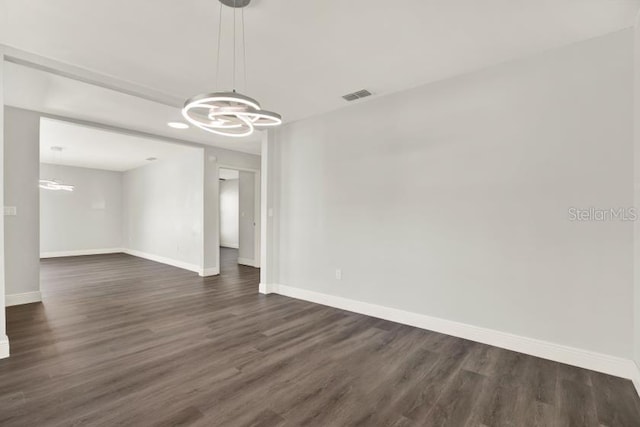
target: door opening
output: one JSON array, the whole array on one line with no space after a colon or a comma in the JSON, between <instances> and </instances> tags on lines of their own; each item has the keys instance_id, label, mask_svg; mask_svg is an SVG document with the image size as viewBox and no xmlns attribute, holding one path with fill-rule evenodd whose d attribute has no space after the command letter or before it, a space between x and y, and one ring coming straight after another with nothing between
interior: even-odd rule
<instances>
[{"instance_id":1,"label":"door opening","mask_svg":"<svg viewBox=\"0 0 640 427\"><path fill-rule=\"evenodd\" d=\"M259 177L257 171L238 169L232 167L220 166L219 171L219 192L220 198L219 202L220 210L219 237L220 263L221 271L226 267L241 265L253 267L259 267L259 242L260 236L259 227L260 197Z\"/></svg>"}]
</instances>

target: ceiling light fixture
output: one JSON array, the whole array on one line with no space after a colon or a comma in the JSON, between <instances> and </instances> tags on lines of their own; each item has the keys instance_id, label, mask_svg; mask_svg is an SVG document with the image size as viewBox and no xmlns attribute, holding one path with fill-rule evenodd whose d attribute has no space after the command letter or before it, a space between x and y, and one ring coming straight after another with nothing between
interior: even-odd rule
<instances>
[{"instance_id":1,"label":"ceiling light fixture","mask_svg":"<svg viewBox=\"0 0 640 427\"><path fill-rule=\"evenodd\" d=\"M61 190L66 191L70 191L70 192L74 191L75 187L74 185L64 184L59 181L54 179L52 180L48 180L41 179L39 182L39 187L42 189L58 191Z\"/></svg>"},{"instance_id":2,"label":"ceiling light fixture","mask_svg":"<svg viewBox=\"0 0 640 427\"><path fill-rule=\"evenodd\" d=\"M236 137L250 136L256 128L278 126L283 122L279 114L261 109L260 105L256 100L236 92L236 10L241 9L242 52L243 56L244 88L246 89L246 48L245 39L244 8L249 4L251 0L220 0L216 77L216 86L218 86L218 76L220 65L220 51L223 4L233 8L233 60L232 69L233 91L222 91L202 94L189 98L185 103L182 113L185 119L196 127L215 134Z\"/></svg>"},{"instance_id":3,"label":"ceiling light fixture","mask_svg":"<svg viewBox=\"0 0 640 427\"><path fill-rule=\"evenodd\" d=\"M47 190L60 191L66 191L73 192L76 186L69 184L65 184L61 181L55 178L50 179L39 179L39 188ZM54 162L59 163L60 154L63 150L63 147L53 146L49 149L54 152Z\"/></svg>"},{"instance_id":4,"label":"ceiling light fixture","mask_svg":"<svg viewBox=\"0 0 640 427\"><path fill-rule=\"evenodd\" d=\"M190 127L185 123L181 122L167 122L168 126L175 129L186 129Z\"/></svg>"}]
</instances>

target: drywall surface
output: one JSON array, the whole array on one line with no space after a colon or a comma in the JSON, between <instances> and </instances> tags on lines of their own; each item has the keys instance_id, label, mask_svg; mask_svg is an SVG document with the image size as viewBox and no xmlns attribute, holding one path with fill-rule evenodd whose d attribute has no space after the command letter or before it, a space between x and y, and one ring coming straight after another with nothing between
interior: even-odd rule
<instances>
[{"instance_id":1,"label":"drywall surface","mask_svg":"<svg viewBox=\"0 0 640 427\"><path fill-rule=\"evenodd\" d=\"M5 252L5 295L21 294L39 292L39 190L38 186L39 174L39 114L30 111L5 107L4 150L4 206L16 207L16 216L4 216L5 224L4 246Z\"/></svg>"},{"instance_id":2,"label":"drywall surface","mask_svg":"<svg viewBox=\"0 0 640 427\"><path fill-rule=\"evenodd\" d=\"M239 179L220 181L220 245L224 247L235 248L239 247Z\"/></svg>"},{"instance_id":3,"label":"drywall surface","mask_svg":"<svg viewBox=\"0 0 640 427\"><path fill-rule=\"evenodd\" d=\"M255 174L251 172L240 171L239 178L239 259L243 260L251 260L256 264L255 253L255 238L256 228L255 205L255 190L256 186L255 179Z\"/></svg>"},{"instance_id":4,"label":"drywall surface","mask_svg":"<svg viewBox=\"0 0 640 427\"><path fill-rule=\"evenodd\" d=\"M276 219L277 261L275 283L413 312L626 358L632 357L633 222L614 220L571 221L569 208L619 209L633 206L633 134L632 129L633 31L624 31L403 92L365 101L322 116L293 123L278 129L269 154L275 156L277 194L272 199ZM342 269L342 280L336 280L336 269Z\"/></svg>"},{"instance_id":5,"label":"drywall surface","mask_svg":"<svg viewBox=\"0 0 640 427\"><path fill-rule=\"evenodd\" d=\"M5 114L4 103L4 59L3 48L0 46L0 107L0 137L0 166L0 199L4 204L5 197L4 192L5 179L4 154L6 142L5 139L5 133L4 118ZM6 310L0 310L0 358L9 357L9 343L6 334ZM0 308L5 306L6 273L5 272L5 244L0 245ZM0 219L0 241L5 242L4 231L5 227L4 222L4 215ZM4 8L4 4L2 1L0 8ZM2 37L1 32L4 30L0 30L0 37Z\"/></svg>"},{"instance_id":6,"label":"drywall surface","mask_svg":"<svg viewBox=\"0 0 640 427\"><path fill-rule=\"evenodd\" d=\"M125 212L123 230L126 248L133 251L178 262L188 268L198 270L202 268L203 226L203 149L195 148L182 155L167 159L125 172L123 179L123 212Z\"/></svg>"},{"instance_id":7,"label":"drywall surface","mask_svg":"<svg viewBox=\"0 0 640 427\"><path fill-rule=\"evenodd\" d=\"M634 28L634 63L635 67L634 80L634 111L633 115L634 131L634 195L636 208L640 208L640 13L636 20L636 24ZM635 250L634 255L634 332L633 340L634 346L634 361L639 368L638 375L638 380L640 380L640 221L634 222L634 246ZM636 387L640 386L638 383Z\"/></svg>"},{"instance_id":8,"label":"drywall surface","mask_svg":"<svg viewBox=\"0 0 640 427\"><path fill-rule=\"evenodd\" d=\"M75 185L74 192L40 190L40 249L42 254L100 249L122 248L122 222L123 218L122 205L122 173L93 169L46 164L40 164L40 178L45 179L57 178L66 183Z\"/></svg>"}]
</instances>

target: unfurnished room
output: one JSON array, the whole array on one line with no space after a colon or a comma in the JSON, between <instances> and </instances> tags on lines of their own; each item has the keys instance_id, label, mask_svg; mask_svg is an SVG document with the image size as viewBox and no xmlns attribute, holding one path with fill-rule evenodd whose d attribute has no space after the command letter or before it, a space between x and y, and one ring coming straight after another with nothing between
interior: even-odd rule
<instances>
[{"instance_id":1,"label":"unfurnished room","mask_svg":"<svg viewBox=\"0 0 640 427\"><path fill-rule=\"evenodd\" d=\"M0 219L0 427L127 426L604 427L640 427L640 0L435 1L329 0L0 0L0 195L4 212Z\"/></svg>"}]
</instances>

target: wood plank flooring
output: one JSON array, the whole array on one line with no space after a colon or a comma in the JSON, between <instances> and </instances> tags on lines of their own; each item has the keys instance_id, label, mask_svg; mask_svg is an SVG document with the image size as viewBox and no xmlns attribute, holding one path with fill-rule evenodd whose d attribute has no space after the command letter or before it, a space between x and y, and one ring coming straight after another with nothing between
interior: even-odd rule
<instances>
[{"instance_id":1,"label":"wood plank flooring","mask_svg":"<svg viewBox=\"0 0 640 427\"><path fill-rule=\"evenodd\" d=\"M45 303L7 308L12 357L0 361L0 426L397 426L574 426L587 427L640 426L640 402L630 381L431 332L276 295L258 295L259 270L234 264L234 251L225 249L221 276L203 279L193 273L122 254L42 260L42 287Z\"/></svg>"}]
</instances>

